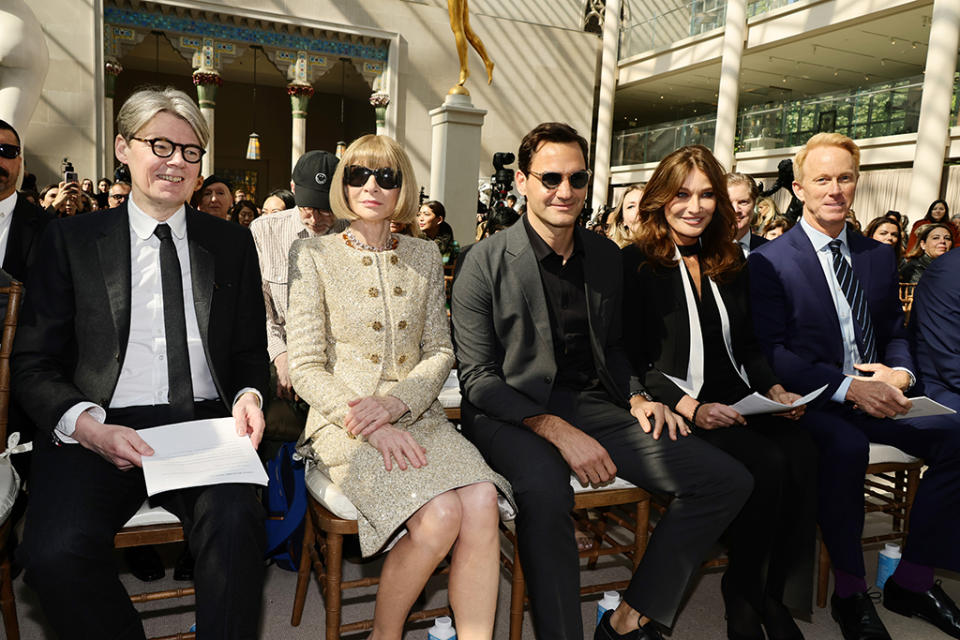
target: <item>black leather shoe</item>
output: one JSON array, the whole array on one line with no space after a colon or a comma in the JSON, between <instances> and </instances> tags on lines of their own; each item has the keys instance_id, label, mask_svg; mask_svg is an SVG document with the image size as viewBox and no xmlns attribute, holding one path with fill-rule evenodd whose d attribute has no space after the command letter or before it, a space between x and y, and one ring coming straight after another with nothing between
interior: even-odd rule
<instances>
[{"instance_id":1,"label":"black leather shoe","mask_svg":"<svg viewBox=\"0 0 960 640\"><path fill-rule=\"evenodd\" d=\"M892 640L879 617L874 606L871 596L867 593L858 593L846 598L839 598L835 592L831 599L831 611L833 619L839 624L844 640Z\"/></svg>"},{"instance_id":2,"label":"black leather shoe","mask_svg":"<svg viewBox=\"0 0 960 640\"><path fill-rule=\"evenodd\" d=\"M888 579L885 584L883 596L883 605L889 610L908 617L916 616L929 622L953 638L960 638L960 610L955 603L942 589L938 580L930 590L921 593L908 590L897 583L892 579Z\"/></svg>"},{"instance_id":3,"label":"black leather shoe","mask_svg":"<svg viewBox=\"0 0 960 640\"><path fill-rule=\"evenodd\" d=\"M133 575L140 580L146 582L150 582L158 580L164 577L165 572L163 563L157 551L151 546L143 546L141 547L132 547L124 550L124 558L127 565Z\"/></svg>"},{"instance_id":4,"label":"black leather shoe","mask_svg":"<svg viewBox=\"0 0 960 640\"><path fill-rule=\"evenodd\" d=\"M175 564L174 573L174 579L178 581L192 581L194 573L194 560L188 546L184 545L183 551Z\"/></svg>"},{"instance_id":5,"label":"black leather shoe","mask_svg":"<svg viewBox=\"0 0 960 640\"><path fill-rule=\"evenodd\" d=\"M781 602L771 596L765 596L761 612L764 628L769 640L804 640L804 637L788 608Z\"/></svg>"},{"instance_id":6,"label":"black leather shoe","mask_svg":"<svg viewBox=\"0 0 960 640\"><path fill-rule=\"evenodd\" d=\"M645 626L629 632L625 634L619 634L611 627L610 620L614 610L608 610L603 615L595 631L594 640L663 640L662 636L656 627L656 623L650 622Z\"/></svg>"}]
</instances>

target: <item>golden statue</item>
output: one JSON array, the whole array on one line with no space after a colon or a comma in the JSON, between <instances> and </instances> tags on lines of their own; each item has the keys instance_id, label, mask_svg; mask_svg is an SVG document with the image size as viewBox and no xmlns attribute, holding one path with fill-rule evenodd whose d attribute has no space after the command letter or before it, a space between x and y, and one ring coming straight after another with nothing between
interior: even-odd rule
<instances>
[{"instance_id":1,"label":"golden statue","mask_svg":"<svg viewBox=\"0 0 960 640\"><path fill-rule=\"evenodd\" d=\"M458 83L447 93L469 95L468 90L463 86L469 75L467 60L467 41L471 44L483 60L485 65L488 79L488 85L492 83L494 64L490 59L482 42L472 29L469 22L468 0L448 0L448 6L451 28L455 37L460 69Z\"/></svg>"}]
</instances>

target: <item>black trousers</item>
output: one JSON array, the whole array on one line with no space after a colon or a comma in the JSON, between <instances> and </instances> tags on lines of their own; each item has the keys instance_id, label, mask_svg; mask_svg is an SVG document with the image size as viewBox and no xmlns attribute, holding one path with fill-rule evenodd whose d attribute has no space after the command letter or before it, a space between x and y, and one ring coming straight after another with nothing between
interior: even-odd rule
<instances>
[{"instance_id":1,"label":"black trousers","mask_svg":"<svg viewBox=\"0 0 960 640\"><path fill-rule=\"evenodd\" d=\"M816 520L816 475L817 451L809 434L792 420L766 415L756 415L747 417L748 425L710 430L696 429L695 434L740 461L754 477L754 489L749 499L723 536L728 551L729 565L726 573L729 585L759 612L763 596L769 596L807 614L811 611Z\"/></svg>"},{"instance_id":2,"label":"black trousers","mask_svg":"<svg viewBox=\"0 0 960 640\"><path fill-rule=\"evenodd\" d=\"M960 529L960 432L956 416L939 416L902 420L878 419L844 405L834 404L825 409L808 410L799 423L810 432L820 452L818 520L834 568L855 576L866 576L861 539L864 522L864 479L871 442L891 445L923 460L928 466L920 483L911 514L908 536L902 559L923 565L960 571L960 548L957 544L957 533Z\"/></svg>"},{"instance_id":3,"label":"black trousers","mask_svg":"<svg viewBox=\"0 0 960 640\"><path fill-rule=\"evenodd\" d=\"M630 606L662 624L671 625L690 577L697 571L706 553L739 511L751 493L753 482L749 472L735 459L694 436L672 441L664 433L658 441L643 432L635 418L625 409L613 403L604 391L596 389L581 391L555 389L547 409L592 436L606 448L616 466L618 476L652 492L672 495L674 499L653 533L644 557L623 597ZM464 402L462 409L464 435L473 441L492 467L511 482L518 507L517 526L521 559L529 593L537 636L544 639L583 640L579 589L579 561L570 512L575 501L570 482L570 468L554 446L525 427L497 421Z\"/></svg>"},{"instance_id":4,"label":"black trousers","mask_svg":"<svg viewBox=\"0 0 960 640\"><path fill-rule=\"evenodd\" d=\"M118 576L113 545L114 536L147 498L142 470L121 471L96 454L76 444L54 446L47 437L38 438L30 484L30 495L23 543L18 549L17 561L24 567L26 583L37 592L48 620L61 639L144 639L142 624ZM180 518L195 564L197 629L204 640L258 638L265 547L264 512L252 484L226 484L167 492L154 497L151 502L167 509ZM167 406L108 410L107 422L140 428L167 423ZM197 417L220 417L226 412L221 404L198 403Z\"/></svg>"}]
</instances>

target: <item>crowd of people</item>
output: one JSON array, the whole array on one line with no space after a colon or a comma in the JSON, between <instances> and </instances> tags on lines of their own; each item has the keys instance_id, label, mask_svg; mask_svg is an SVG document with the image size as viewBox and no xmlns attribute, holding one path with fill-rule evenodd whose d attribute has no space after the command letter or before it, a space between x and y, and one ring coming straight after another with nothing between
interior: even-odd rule
<instances>
[{"instance_id":1,"label":"crowd of people","mask_svg":"<svg viewBox=\"0 0 960 640\"><path fill-rule=\"evenodd\" d=\"M790 227L748 174L727 173L705 146L685 146L664 157L647 183L629 188L597 232L579 224L590 180L587 141L566 123L542 122L520 141L515 182L525 204L502 203L485 216L480 240L460 252L440 201L418 202L416 174L403 147L387 136L366 135L352 142L340 156L316 149L300 157L288 189L273 190L258 207L251 193L199 172L209 133L198 107L186 94L170 88L138 90L119 109L115 151L128 180L98 183L108 208L83 216L93 183L61 183L43 193L48 212L16 193L21 164L17 131L0 120L0 220L7 220L2 268L28 287L12 358L13 426L34 436L24 535L15 557L55 631L63 638L143 638L143 628L111 561L114 535L147 498L141 461L154 453L137 429L192 419L233 416L237 434L261 448L287 440L355 504L362 556L384 555L371 638L399 640L409 611L438 563L450 556L449 597L460 639L491 639L497 604L500 512L512 514L538 638L583 638L572 478L599 487L618 477L669 499L619 605L602 615L594 639L656 639L673 624L690 581L719 539L730 559L720 586L731 640L803 639L793 614L810 611L816 525L830 555L835 581L831 610L845 640L889 639L867 587L863 553L863 484L870 443L889 444L925 461L901 561L882 591L883 607L898 614L921 617L960 639L960 610L935 579L935 569L960 570L955 534L960 528L960 421L955 414L912 418L906 393L923 394L960 411L960 310L954 233L945 202L939 200L912 230L901 272L918 281L913 321L907 329L898 293L904 218L894 211L871 222L863 235L850 221L859 175L859 148L840 134L815 134L793 159L793 189L803 213ZM264 546L264 510L252 485L226 484L165 492L152 499L180 518L192 559L200 637L253 638L259 635ZM449 423L437 395L456 365L462 393L460 429ZM776 412L741 414L737 402L755 393L778 404ZM455 273L447 311L446 274ZM796 401L820 389L806 406Z\"/></svg>"}]
</instances>

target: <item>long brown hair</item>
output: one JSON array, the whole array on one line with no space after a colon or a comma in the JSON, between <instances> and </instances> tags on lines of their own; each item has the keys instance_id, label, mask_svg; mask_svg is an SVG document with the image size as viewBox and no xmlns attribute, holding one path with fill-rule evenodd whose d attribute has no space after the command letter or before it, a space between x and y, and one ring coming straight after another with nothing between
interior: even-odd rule
<instances>
[{"instance_id":1,"label":"long brown hair","mask_svg":"<svg viewBox=\"0 0 960 640\"><path fill-rule=\"evenodd\" d=\"M703 274L717 282L729 280L744 264L741 250L734 241L736 215L728 194L724 170L708 149L700 144L679 148L662 160L645 188L639 206L639 224L633 242L639 246L650 264L666 267L677 266L675 246L665 214L665 206L676 197L688 175L695 169L702 171L710 181L716 202L716 207L711 221L700 237L701 246L700 261Z\"/></svg>"}]
</instances>

